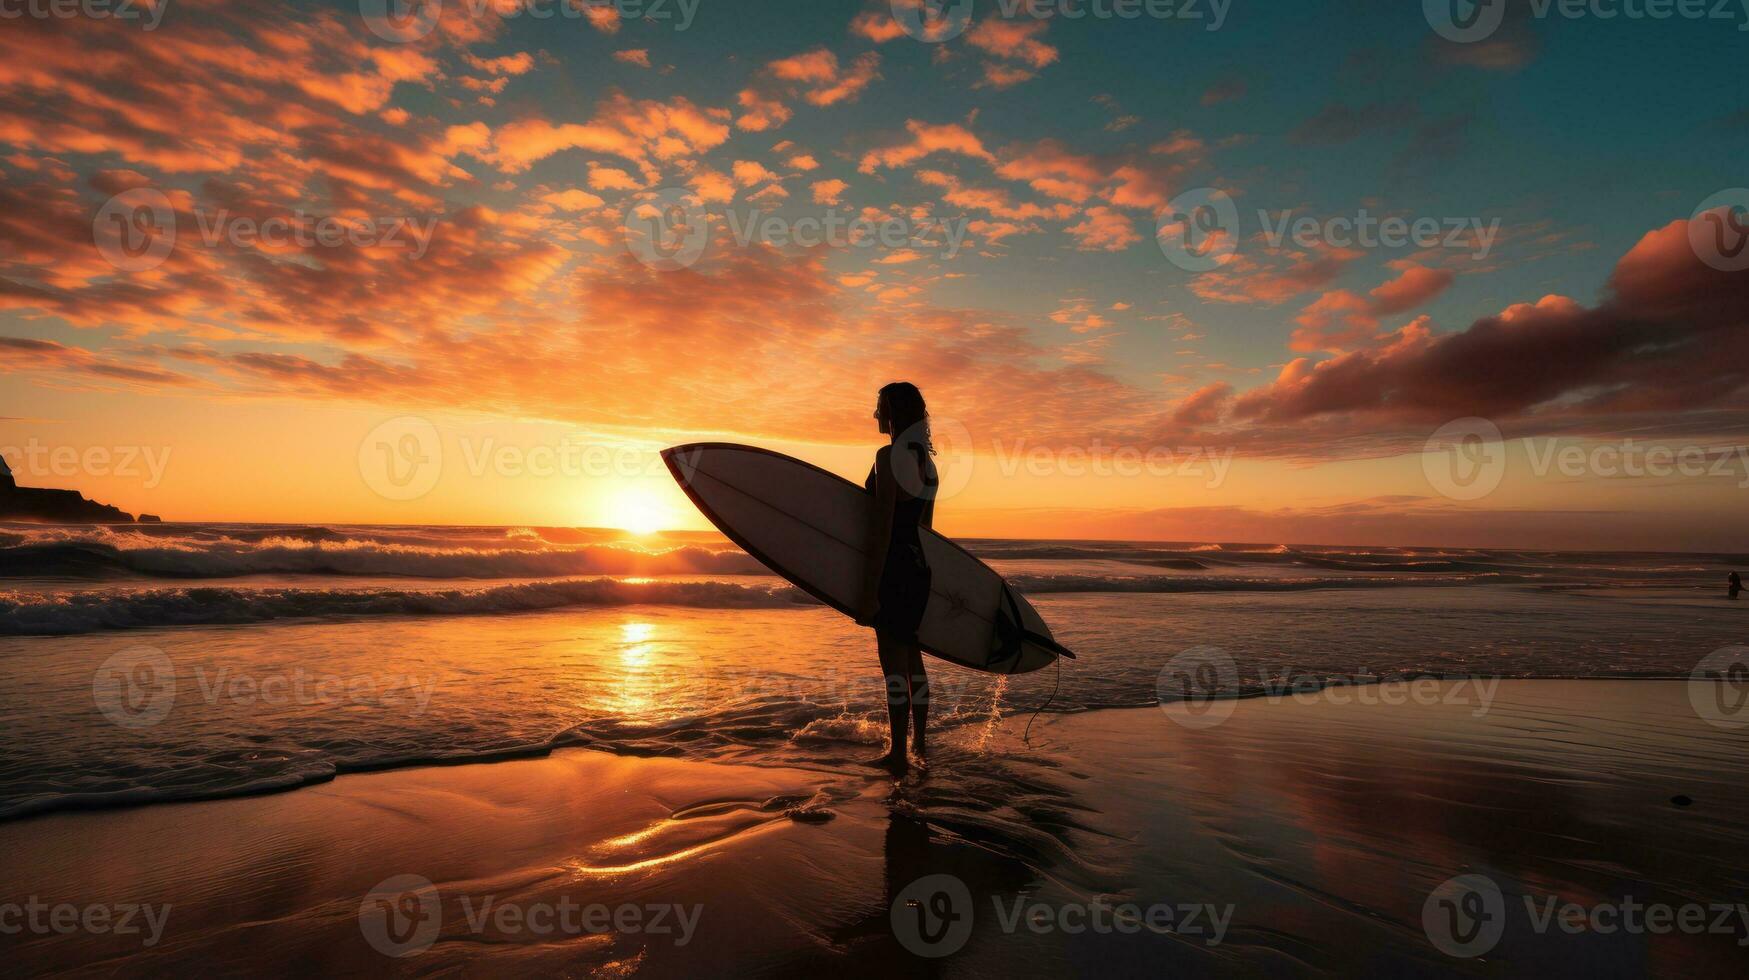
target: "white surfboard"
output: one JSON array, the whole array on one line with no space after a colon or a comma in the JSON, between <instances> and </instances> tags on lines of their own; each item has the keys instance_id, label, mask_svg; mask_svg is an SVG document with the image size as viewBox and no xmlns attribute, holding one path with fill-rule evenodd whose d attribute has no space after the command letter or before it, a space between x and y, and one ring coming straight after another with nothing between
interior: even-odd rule
<instances>
[{"instance_id":1,"label":"white surfboard","mask_svg":"<svg viewBox=\"0 0 1749 980\"><path fill-rule=\"evenodd\" d=\"M726 443L699 443L668 448L661 455L677 481L702 512L727 537L774 572L840 612L850 616L862 586L870 495L864 488L806 462L763 449ZM923 550L932 572L932 591L917 635L922 651L966 667L999 674L1026 673L1048 665L1058 656L1075 657L1053 639L1045 622L1023 596L1012 590L994 570L955 543L928 529L919 529Z\"/></svg>"}]
</instances>

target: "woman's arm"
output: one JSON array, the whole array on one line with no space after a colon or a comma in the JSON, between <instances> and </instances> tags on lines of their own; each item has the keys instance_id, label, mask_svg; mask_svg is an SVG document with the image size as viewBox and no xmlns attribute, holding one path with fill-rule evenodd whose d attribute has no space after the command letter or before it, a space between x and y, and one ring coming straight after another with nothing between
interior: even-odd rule
<instances>
[{"instance_id":1,"label":"woman's arm","mask_svg":"<svg viewBox=\"0 0 1749 980\"><path fill-rule=\"evenodd\" d=\"M868 514L867 535L865 539L865 560L862 591L856 610L857 622L867 625L878 608L878 591L891 537L897 498L897 485L891 468L890 448L884 447L877 452L875 463L875 486Z\"/></svg>"}]
</instances>

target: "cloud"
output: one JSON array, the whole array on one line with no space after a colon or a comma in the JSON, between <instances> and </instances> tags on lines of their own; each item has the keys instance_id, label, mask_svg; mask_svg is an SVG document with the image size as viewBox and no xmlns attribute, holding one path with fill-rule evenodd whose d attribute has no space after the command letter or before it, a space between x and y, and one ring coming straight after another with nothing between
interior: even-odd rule
<instances>
[{"instance_id":1,"label":"cloud","mask_svg":"<svg viewBox=\"0 0 1749 980\"><path fill-rule=\"evenodd\" d=\"M614 4L597 2L593 0L584 0L579 4L589 24L599 32L610 35L617 34L621 26L622 20L618 6Z\"/></svg>"},{"instance_id":2,"label":"cloud","mask_svg":"<svg viewBox=\"0 0 1749 980\"><path fill-rule=\"evenodd\" d=\"M597 190L638 190L643 186L625 170L591 164L587 178L590 186Z\"/></svg>"},{"instance_id":3,"label":"cloud","mask_svg":"<svg viewBox=\"0 0 1749 980\"><path fill-rule=\"evenodd\" d=\"M1331 283L1365 253L1359 250L1320 244L1312 249L1245 248L1232 254L1229 260L1218 268L1199 275L1189 283L1193 293L1204 301L1234 304L1278 304Z\"/></svg>"},{"instance_id":4,"label":"cloud","mask_svg":"<svg viewBox=\"0 0 1749 980\"><path fill-rule=\"evenodd\" d=\"M743 111L735 120L735 127L750 132L761 132L780 127L792 117L793 112L780 101L766 96L754 89L743 89L738 95L737 101Z\"/></svg>"},{"instance_id":5,"label":"cloud","mask_svg":"<svg viewBox=\"0 0 1749 980\"><path fill-rule=\"evenodd\" d=\"M1682 414L1704 410L1723 411L1741 427L1748 418L1743 368L1749 353L1749 279L1710 268L1695 256L1684 219L1647 233L1616 265L1606 300L1588 308L1560 295L1515 305L1460 332L1436 335L1412 324L1389 343L1315 363L1302 359L1290 363L1275 382L1242 395L1234 413L1264 424L1335 418L1366 426L1481 416L1531 429L1564 425L1598 429L1632 416L1645 434L1681 424Z\"/></svg>"},{"instance_id":6,"label":"cloud","mask_svg":"<svg viewBox=\"0 0 1749 980\"><path fill-rule=\"evenodd\" d=\"M1268 507L1221 505L1169 507L1147 510L1056 508L957 515L969 534L1008 535L1033 532L1041 536L1163 541L1234 541L1285 544L1315 542L1325 545L1377 546L1381 542L1439 542L1448 547L1571 550L1595 549L1602 543L1621 550L1719 552L1749 549L1749 533L1734 527L1721 527L1716 513L1672 507L1662 512L1554 508L1462 507L1442 498L1410 495L1384 495L1336 502ZM1607 527L1607 536L1600 538L1599 527Z\"/></svg>"},{"instance_id":7,"label":"cloud","mask_svg":"<svg viewBox=\"0 0 1749 980\"><path fill-rule=\"evenodd\" d=\"M975 219L967 223L967 228L970 233L990 245L996 245L1015 235L1039 231L1036 226L1000 221L994 222L981 219Z\"/></svg>"},{"instance_id":8,"label":"cloud","mask_svg":"<svg viewBox=\"0 0 1749 980\"><path fill-rule=\"evenodd\" d=\"M1049 316L1052 321L1069 327L1073 333L1088 333L1100 330L1110 325L1110 321L1102 315L1093 311L1091 301L1083 297L1069 300Z\"/></svg>"},{"instance_id":9,"label":"cloud","mask_svg":"<svg viewBox=\"0 0 1749 980\"><path fill-rule=\"evenodd\" d=\"M985 17L964 36L969 44L994 56L1019 62L1034 69L1042 68L1056 61L1058 57L1057 49L1038 40L1048 27L1048 21L1041 19L1010 20L997 17Z\"/></svg>"},{"instance_id":10,"label":"cloud","mask_svg":"<svg viewBox=\"0 0 1749 980\"><path fill-rule=\"evenodd\" d=\"M1325 293L1304 309L1296 319L1300 327L1293 332L1289 347L1296 351L1325 350L1339 352L1368 342L1378 330L1381 319L1420 307L1447 289L1455 279L1454 273L1447 269L1432 269L1407 260L1390 263L1400 273L1396 278L1375 288L1364 298L1344 289ZM1425 323L1416 328L1425 331Z\"/></svg>"},{"instance_id":11,"label":"cloud","mask_svg":"<svg viewBox=\"0 0 1749 980\"><path fill-rule=\"evenodd\" d=\"M1220 420L1232 398L1233 389L1230 384L1223 382L1214 382L1204 386L1176 403L1172 410L1172 417L1175 422L1192 427L1199 427L1214 424Z\"/></svg>"},{"instance_id":12,"label":"cloud","mask_svg":"<svg viewBox=\"0 0 1749 980\"><path fill-rule=\"evenodd\" d=\"M602 207L605 202L599 196L574 188L558 192L549 193L542 196L542 200L564 211L575 212L589 211Z\"/></svg>"},{"instance_id":13,"label":"cloud","mask_svg":"<svg viewBox=\"0 0 1749 980\"><path fill-rule=\"evenodd\" d=\"M1449 270L1435 270L1407 261L1390 264L1401 273L1397 278L1375 288L1370 293L1374 312L1380 316L1393 315L1417 308L1437 296L1450 286L1456 276Z\"/></svg>"},{"instance_id":14,"label":"cloud","mask_svg":"<svg viewBox=\"0 0 1749 980\"><path fill-rule=\"evenodd\" d=\"M1247 82L1242 78L1232 78L1220 81L1205 89L1200 99L1200 103L1204 108L1241 99L1247 94L1248 88Z\"/></svg>"},{"instance_id":15,"label":"cloud","mask_svg":"<svg viewBox=\"0 0 1749 980\"><path fill-rule=\"evenodd\" d=\"M1168 139L1155 144L1145 153L1128 152L1104 157L1075 151L1060 141L1049 139L1003 147L995 173L1004 178L1024 182L1043 195L1080 203L1096 197L1115 206L1155 212L1170 200L1185 174L1200 163L1204 149L1202 141L1187 131L1178 131Z\"/></svg>"},{"instance_id":16,"label":"cloud","mask_svg":"<svg viewBox=\"0 0 1749 980\"><path fill-rule=\"evenodd\" d=\"M744 187L749 187L762 182L781 180L778 176L756 161L738 160L732 164L732 172L735 182Z\"/></svg>"},{"instance_id":17,"label":"cloud","mask_svg":"<svg viewBox=\"0 0 1749 980\"><path fill-rule=\"evenodd\" d=\"M184 374L165 370L145 363L129 363L124 357L65 345L52 341L24 338L0 337L0 370L9 371L27 370L77 375L101 388L144 386L148 388L163 386L178 387L196 385L196 380Z\"/></svg>"},{"instance_id":18,"label":"cloud","mask_svg":"<svg viewBox=\"0 0 1749 980\"><path fill-rule=\"evenodd\" d=\"M1070 226L1065 230L1076 239L1078 248L1084 251L1120 251L1141 240L1132 220L1119 212L1103 206L1094 206L1086 210L1080 223Z\"/></svg>"},{"instance_id":19,"label":"cloud","mask_svg":"<svg viewBox=\"0 0 1749 980\"><path fill-rule=\"evenodd\" d=\"M948 33L963 26L964 22L951 16L931 17L925 9L926 4L939 5L939 0L870 0L868 9L856 15L849 26L850 34L881 44L909 35L907 31L894 15L901 10L909 10L909 23L916 29L921 28L924 36L918 39L933 43L949 40Z\"/></svg>"},{"instance_id":20,"label":"cloud","mask_svg":"<svg viewBox=\"0 0 1749 980\"><path fill-rule=\"evenodd\" d=\"M983 66L983 79L975 86L980 88L1007 89L1036 77L1036 73L1029 69L990 62Z\"/></svg>"},{"instance_id":21,"label":"cloud","mask_svg":"<svg viewBox=\"0 0 1749 980\"><path fill-rule=\"evenodd\" d=\"M736 62L694 98L605 92L594 104L536 97L555 54L510 51L502 17L446 3L438 31L400 45L377 41L345 10L185 0L176 26L149 39L88 19L12 22L0 40L0 296L14 331L53 334L5 339L0 369L34 384L200 392L204 405L242 396L342 398L691 433L853 440L866 436L866 394L902 367L977 431L1023 428L1040 439L1167 442L1195 429L1254 454L1326 458L1418 444L1432 422L1484 413L1519 431L1749 430L1744 284L1695 262L1679 223L1650 233L1618 262L1601 301L1536 296L1448 333L1424 316L1384 333L1448 290L1452 271L1438 255L1415 254L1372 290L1336 288L1361 253L1338 249L1242 249L1232 263L1186 282L1206 302L1275 306L1295 301L1297 358L1250 391L1185 379L1167 393L1126 380L1165 373L1154 360L1101 371L1122 322L1163 319L1166 299L1121 286L1139 309L1123 316L1066 302L1053 313L941 307L931 290L952 275L921 249L874 262L830 250L731 248L718 241L695 268L659 275L627 256L618 221L627 197L647 188L688 185L711 202L780 199L782 176L833 206L851 197L878 216L961 212L985 257L1029 233L1096 253L1133 247L1166 201L1226 142L1188 132L1083 142L1044 138L1046 117L1015 143L1012 117L968 113L868 141L863 124L809 138L818 156L765 137L731 140L786 125L795 105L839 106L870 90L880 59L815 49L767 65ZM199 241L201 222L219 212L253 221L401 215L432 223L429 249L417 260L380 244L309 247ZM93 244L92 217L111 194L141 186L164 191L180 243L159 267L124 275ZM1390 101L1325 109L1294 134L1304 144L1336 145L1390 132L1429 158L1463 144L1469 117L1426 117ZM921 63L943 52L978 71L1035 72L1058 56L1038 27L982 27L975 41L892 54ZM1587 247L1544 223L1517 232L1532 258ZM868 41L896 40L885 3L874 3L850 27ZM868 181L814 180L839 160L854 160ZM1101 100L1083 129L1130 118ZM588 364L587 384L551 364ZM1039 262L1065 259L1061 248L1040 247Z\"/></svg>"},{"instance_id":22,"label":"cloud","mask_svg":"<svg viewBox=\"0 0 1749 980\"><path fill-rule=\"evenodd\" d=\"M1124 114L1118 100L1109 94L1098 94L1091 97L1092 102L1102 105L1112 114L1112 118L1108 121L1104 128L1111 132L1121 132L1130 128L1140 121L1140 117L1132 114Z\"/></svg>"},{"instance_id":23,"label":"cloud","mask_svg":"<svg viewBox=\"0 0 1749 980\"><path fill-rule=\"evenodd\" d=\"M852 21L849 29L852 34L874 42L878 44L904 37L906 33L903 27L882 4L883 9L865 11L858 14Z\"/></svg>"},{"instance_id":24,"label":"cloud","mask_svg":"<svg viewBox=\"0 0 1749 980\"><path fill-rule=\"evenodd\" d=\"M491 149L480 156L507 173L516 173L567 148L620 157L643 170L648 181L659 175L658 163L701 154L726 142L731 131L722 120L722 113L703 108L682 96L664 102L648 99L634 99L616 91L598 104L594 115L588 123L554 123L538 117L525 118L505 124L494 132Z\"/></svg>"},{"instance_id":25,"label":"cloud","mask_svg":"<svg viewBox=\"0 0 1749 980\"><path fill-rule=\"evenodd\" d=\"M835 206L840 203L842 193L850 186L844 180L832 179L824 181L816 182L811 185L813 200L816 204Z\"/></svg>"},{"instance_id":26,"label":"cloud","mask_svg":"<svg viewBox=\"0 0 1749 980\"><path fill-rule=\"evenodd\" d=\"M1047 220L1066 221L1080 213L1075 207L1066 203L1043 205L1032 202L1015 202L1009 192L1001 188L971 187L962 185L958 178L941 171L925 169L915 173L919 182L944 189L942 201L957 208L987 212L995 217L1019 221Z\"/></svg>"},{"instance_id":27,"label":"cloud","mask_svg":"<svg viewBox=\"0 0 1749 980\"><path fill-rule=\"evenodd\" d=\"M645 68L651 68L651 62L648 49L625 49L614 52L613 56L616 61Z\"/></svg>"},{"instance_id":28,"label":"cloud","mask_svg":"<svg viewBox=\"0 0 1749 980\"><path fill-rule=\"evenodd\" d=\"M909 120L906 125L910 140L864 153L858 169L864 173L873 173L882 168L904 168L935 153L952 153L990 162L995 159L979 139L968 129L957 124L932 125L919 120Z\"/></svg>"},{"instance_id":29,"label":"cloud","mask_svg":"<svg viewBox=\"0 0 1749 980\"><path fill-rule=\"evenodd\" d=\"M295 178L301 168L298 151L305 132L354 132L364 117L386 109L397 86L431 86L442 75L436 53L447 38L440 32L423 45L375 46L365 43L355 21L332 13L280 14L260 3L215 4L192 0L187 20L141 44L132 24L89 18L19 18L9 20L0 42L0 142L42 153L105 155L168 174L222 173L251 160ZM508 71L521 63L513 54L497 64Z\"/></svg>"},{"instance_id":30,"label":"cloud","mask_svg":"<svg viewBox=\"0 0 1749 980\"><path fill-rule=\"evenodd\" d=\"M372 345L494 310L507 294L532 293L569 258L553 241L570 221L549 229L548 203L505 214L475 205L447 215L391 220L363 238L316 235L311 221L340 221L329 213L310 217L239 186L209 183L201 196L172 188L164 192L171 208L164 230L175 229L174 245L155 268L124 276L93 243L92 205L73 187L37 184L0 187L0 307L49 313L77 326L116 326L137 335L160 331L182 336ZM223 217L223 227L263 228L278 220L288 232L272 241L205 231ZM112 187L134 183L135 174L107 173L95 182ZM299 226L310 232L293 240L288 233Z\"/></svg>"},{"instance_id":31,"label":"cloud","mask_svg":"<svg viewBox=\"0 0 1749 980\"><path fill-rule=\"evenodd\" d=\"M796 85L802 92L803 99L813 105L823 107L854 100L879 76L880 55L872 51L858 56L848 67L841 67L835 54L828 49L821 47L804 53L774 61L767 65L766 70L774 79Z\"/></svg>"},{"instance_id":32,"label":"cloud","mask_svg":"<svg viewBox=\"0 0 1749 980\"><path fill-rule=\"evenodd\" d=\"M1059 50L1039 40L1048 27L1048 21L1041 19L1010 20L997 17L985 17L964 35L968 44L1001 61L985 61L982 85L999 89L1010 87L1035 77L1038 70L1056 61Z\"/></svg>"},{"instance_id":33,"label":"cloud","mask_svg":"<svg viewBox=\"0 0 1749 980\"><path fill-rule=\"evenodd\" d=\"M734 199L736 192L736 184L732 178L708 167L701 166L693 171L687 182L705 204L728 203Z\"/></svg>"}]
</instances>

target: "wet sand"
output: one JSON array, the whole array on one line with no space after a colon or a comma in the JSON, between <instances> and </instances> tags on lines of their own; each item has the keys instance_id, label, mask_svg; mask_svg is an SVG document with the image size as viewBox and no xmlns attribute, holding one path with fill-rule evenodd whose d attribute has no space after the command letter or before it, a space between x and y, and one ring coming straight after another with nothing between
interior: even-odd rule
<instances>
[{"instance_id":1,"label":"wet sand","mask_svg":"<svg viewBox=\"0 0 1749 980\"><path fill-rule=\"evenodd\" d=\"M1027 747L1018 737L1025 718L949 732L927 773L899 784L865 771L638 758L570 748L541 759L348 775L322 785L266 796L37 817L0 824L7 886L0 902L38 902L37 923L7 937L8 973L175 971L346 975L544 972L612 976L776 975L823 971L844 975L1331 975L1352 973L1730 976L1749 963L1749 849L1749 732L1703 722L1684 682L1504 681L1487 696L1445 684L1413 697L1403 684L1309 696L1040 717ZM1442 881L1468 873L1499 887L1501 932L1481 955L1459 959L1440 949L1422 915ZM1581 908L1720 906L1701 934L1535 926L1550 901ZM946 874L958 884L913 886L916 879Z\"/></svg>"}]
</instances>

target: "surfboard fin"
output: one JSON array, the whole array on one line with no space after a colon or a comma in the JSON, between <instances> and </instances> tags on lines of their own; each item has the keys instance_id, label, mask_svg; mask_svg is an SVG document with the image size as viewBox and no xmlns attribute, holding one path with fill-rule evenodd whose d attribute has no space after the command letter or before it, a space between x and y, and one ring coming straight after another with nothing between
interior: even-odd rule
<instances>
[{"instance_id":1,"label":"surfboard fin","mask_svg":"<svg viewBox=\"0 0 1749 980\"><path fill-rule=\"evenodd\" d=\"M1075 654L1050 637L1026 628L1021 617L1018 602L1014 597L1011 589L1004 581L1002 596L1003 602L998 608L992 640L992 648L995 654L992 664L1010 660L1018 660L1023 642L1029 642L1047 649L1059 656L1069 659L1077 659Z\"/></svg>"}]
</instances>

